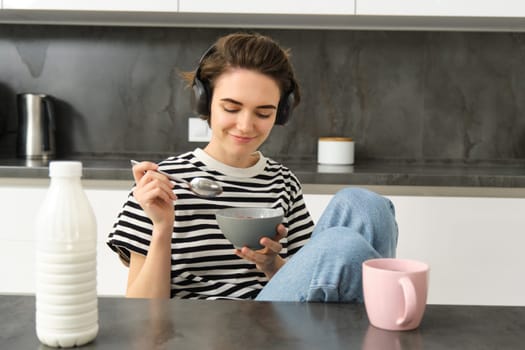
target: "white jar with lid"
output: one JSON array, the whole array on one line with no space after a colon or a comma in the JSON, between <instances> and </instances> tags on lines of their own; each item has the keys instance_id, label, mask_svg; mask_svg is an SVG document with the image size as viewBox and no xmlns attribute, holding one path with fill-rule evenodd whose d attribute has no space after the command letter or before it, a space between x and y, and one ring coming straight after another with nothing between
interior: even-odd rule
<instances>
[{"instance_id":1,"label":"white jar with lid","mask_svg":"<svg viewBox=\"0 0 525 350\"><path fill-rule=\"evenodd\" d=\"M321 137L318 141L318 164L341 165L350 165L354 163L354 142L352 138L346 137Z\"/></svg>"},{"instance_id":2,"label":"white jar with lid","mask_svg":"<svg viewBox=\"0 0 525 350\"><path fill-rule=\"evenodd\" d=\"M67 347L80 346L93 340L98 332L98 309L96 283L96 223L94 213L82 188L81 182L82 166L80 162L56 161L50 163L50 186L37 217L36 228L36 332L39 339L43 344L54 347Z\"/></svg>"}]
</instances>

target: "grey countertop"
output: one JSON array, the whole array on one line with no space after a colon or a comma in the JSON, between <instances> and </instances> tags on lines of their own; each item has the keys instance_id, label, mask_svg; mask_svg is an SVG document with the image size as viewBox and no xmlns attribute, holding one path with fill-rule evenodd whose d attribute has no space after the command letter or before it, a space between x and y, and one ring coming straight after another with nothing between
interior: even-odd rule
<instances>
[{"instance_id":1,"label":"grey countertop","mask_svg":"<svg viewBox=\"0 0 525 350\"><path fill-rule=\"evenodd\" d=\"M525 324L525 307L428 305L419 329L403 332L382 331L370 325L363 305L341 304L232 301L151 300L116 298L99 298L99 332L96 340L82 349L216 349L262 349L266 350L285 349L359 349L363 350L394 349L428 350L437 349L461 350L506 349L522 349ZM0 297L0 314L10 316L0 318L0 337L3 349L50 349L38 343L35 328L35 296L4 296Z\"/></svg>"},{"instance_id":2,"label":"grey countertop","mask_svg":"<svg viewBox=\"0 0 525 350\"><path fill-rule=\"evenodd\" d=\"M359 162L351 166L340 166L320 165L312 161L298 162L284 162L298 177L303 184L365 185L426 186L498 187L503 188L525 188L525 163L493 162L466 163L443 162L428 162L424 163L414 162L375 161ZM83 162L84 170L83 179L120 180L132 180L129 159L76 159ZM40 161L29 161L18 159L0 159L0 178L48 178L48 163Z\"/></svg>"}]
</instances>

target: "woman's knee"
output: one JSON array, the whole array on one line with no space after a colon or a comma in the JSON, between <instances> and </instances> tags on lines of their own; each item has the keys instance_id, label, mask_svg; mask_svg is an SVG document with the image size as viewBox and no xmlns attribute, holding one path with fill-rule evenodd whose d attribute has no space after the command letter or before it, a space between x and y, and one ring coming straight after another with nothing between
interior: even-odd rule
<instances>
[{"instance_id":1,"label":"woman's knee","mask_svg":"<svg viewBox=\"0 0 525 350\"><path fill-rule=\"evenodd\" d=\"M337 255L340 256L357 257L363 255L373 254L374 249L366 239L361 234L346 227L339 227L335 226L327 229L323 232L315 237L312 243L315 244L315 249L329 256Z\"/></svg>"},{"instance_id":2,"label":"woman's knee","mask_svg":"<svg viewBox=\"0 0 525 350\"><path fill-rule=\"evenodd\" d=\"M394 214L394 207L391 201L387 198L372 191L362 188L344 188L336 193L333 200L348 204L349 203L356 203L368 208L373 207L386 208L392 211L392 214Z\"/></svg>"},{"instance_id":3,"label":"woman's knee","mask_svg":"<svg viewBox=\"0 0 525 350\"><path fill-rule=\"evenodd\" d=\"M319 234L323 235L332 227L343 227L352 232L360 234L363 238L383 256L390 256L395 255L395 248L397 245L398 230L395 215L394 207L391 201L385 197L368 190L360 188L346 188L336 193L315 229L314 236Z\"/></svg>"},{"instance_id":4,"label":"woman's knee","mask_svg":"<svg viewBox=\"0 0 525 350\"><path fill-rule=\"evenodd\" d=\"M373 234L366 234L350 227L344 226L333 226L322 231L312 237L316 250L321 254L330 258L330 254L340 254L345 255L351 259L357 259L357 261L373 257L394 257L397 245L398 232L397 231L397 225L394 221L392 225L380 224Z\"/></svg>"}]
</instances>

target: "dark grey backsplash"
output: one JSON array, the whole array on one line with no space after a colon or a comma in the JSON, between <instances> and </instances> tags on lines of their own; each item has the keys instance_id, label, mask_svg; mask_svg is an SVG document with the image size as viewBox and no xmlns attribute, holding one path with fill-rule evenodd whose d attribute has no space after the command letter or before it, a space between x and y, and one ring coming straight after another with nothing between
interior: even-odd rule
<instances>
[{"instance_id":1,"label":"dark grey backsplash","mask_svg":"<svg viewBox=\"0 0 525 350\"><path fill-rule=\"evenodd\" d=\"M292 58L302 90L303 100L287 126L275 128L262 150L269 156L289 160L312 160L316 158L317 138L321 136L350 136L356 140L356 161L371 159L423 162L428 161L472 162L483 161L524 162L525 155L525 33L281 30L257 30L271 36L292 51ZM17 122L15 97L18 92L38 92L55 96L58 115L57 136L57 151L62 158L104 158L140 156L158 159L204 145L187 142L187 118L192 116L189 91L179 77L179 72L194 69L202 52L219 36L238 29L158 28L10 25L0 25L0 157L15 156Z\"/></svg>"}]
</instances>

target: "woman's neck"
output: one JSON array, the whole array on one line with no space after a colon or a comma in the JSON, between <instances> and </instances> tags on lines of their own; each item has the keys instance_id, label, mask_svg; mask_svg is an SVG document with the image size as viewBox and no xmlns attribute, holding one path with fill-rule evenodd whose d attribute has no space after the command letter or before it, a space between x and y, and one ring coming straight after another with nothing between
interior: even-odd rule
<instances>
[{"instance_id":1,"label":"woman's neck","mask_svg":"<svg viewBox=\"0 0 525 350\"><path fill-rule=\"evenodd\" d=\"M259 161L260 157L260 152L254 152L248 155L243 156L235 155L231 155L226 152L219 152L214 149L208 145L203 150L210 156L216 160L221 162L229 166L239 168L248 168L254 166Z\"/></svg>"}]
</instances>

